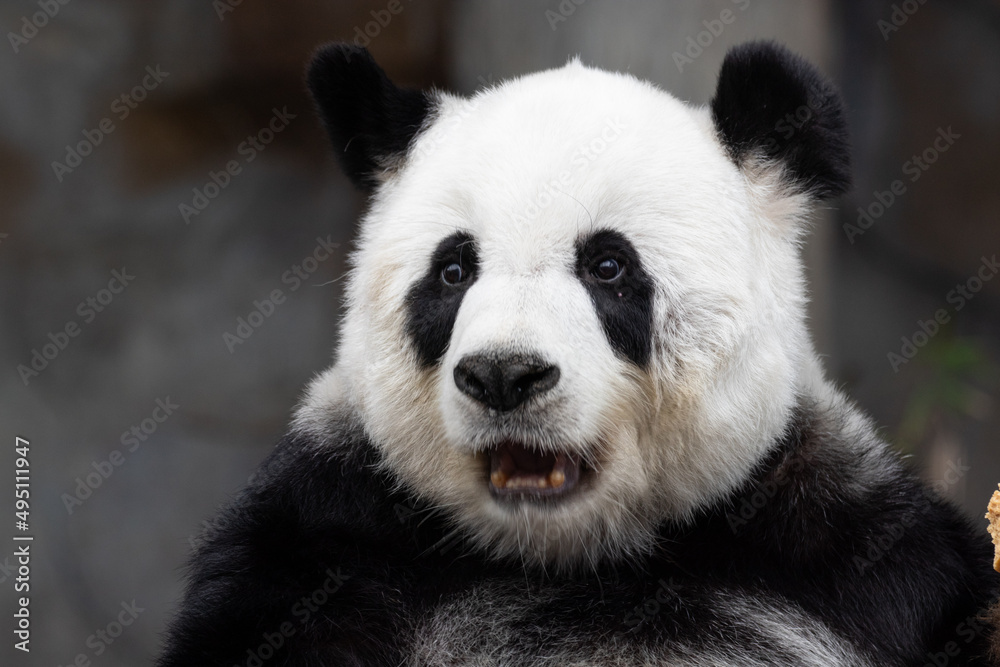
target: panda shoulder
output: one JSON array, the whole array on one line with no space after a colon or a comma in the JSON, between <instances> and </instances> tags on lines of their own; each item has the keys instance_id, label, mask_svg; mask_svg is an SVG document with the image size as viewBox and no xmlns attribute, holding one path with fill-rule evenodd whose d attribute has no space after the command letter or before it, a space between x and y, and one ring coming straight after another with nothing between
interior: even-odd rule
<instances>
[{"instance_id":1,"label":"panda shoulder","mask_svg":"<svg viewBox=\"0 0 1000 667\"><path fill-rule=\"evenodd\" d=\"M291 431L281 439L252 476L247 486L220 513L204 535L195 558L196 563L242 561L242 566L265 570L277 567L301 547L332 559L340 559L346 549L366 542L413 541L404 519L421 506L419 500L400 488L384 470L379 453L366 436L358 421L348 415L340 418L322 437L313 432ZM282 545L272 550L270 545Z\"/></svg>"}]
</instances>

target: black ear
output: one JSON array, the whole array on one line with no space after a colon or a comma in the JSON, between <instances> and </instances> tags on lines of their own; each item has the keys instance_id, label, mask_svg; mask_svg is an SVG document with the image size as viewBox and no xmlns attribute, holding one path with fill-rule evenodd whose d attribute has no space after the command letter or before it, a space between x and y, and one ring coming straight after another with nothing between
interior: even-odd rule
<instances>
[{"instance_id":1,"label":"black ear","mask_svg":"<svg viewBox=\"0 0 1000 667\"><path fill-rule=\"evenodd\" d=\"M424 92L400 88L393 84L365 48L343 43L334 43L322 47L315 55L308 71L308 86L344 171L356 186L367 191L374 189L381 181L379 174L394 167L404 156L411 141L422 127L433 105L432 99Z\"/></svg>"},{"instance_id":2,"label":"black ear","mask_svg":"<svg viewBox=\"0 0 1000 667\"><path fill-rule=\"evenodd\" d=\"M714 122L721 139L735 164L742 169L750 160L760 159L781 164L791 187L817 198L836 196L845 192L850 186L850 165L849 142L843 105L837 90L814 66L779 45L769 42L752 42L732 48L724 58L711 108Z\"/></svg>"}]
</instances>

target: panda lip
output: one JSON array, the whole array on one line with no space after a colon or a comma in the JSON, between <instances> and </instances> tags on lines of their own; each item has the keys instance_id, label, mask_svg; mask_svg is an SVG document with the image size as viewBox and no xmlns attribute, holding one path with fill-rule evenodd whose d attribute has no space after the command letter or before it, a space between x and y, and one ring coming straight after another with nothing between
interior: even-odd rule
<instances>
[{"instance_id":1,"label":"panda lip","mask_svg":"<svg viewBox=\"0 0 1000 667\"><path fill-rule=\"evenodd\" d=\"M498 496L545 497L560 496L572 490L578 483L581 473L581 456L564 452L542 451L514 441L503 441L489 451L490 492Z\"/></svg>"}]
</instances>

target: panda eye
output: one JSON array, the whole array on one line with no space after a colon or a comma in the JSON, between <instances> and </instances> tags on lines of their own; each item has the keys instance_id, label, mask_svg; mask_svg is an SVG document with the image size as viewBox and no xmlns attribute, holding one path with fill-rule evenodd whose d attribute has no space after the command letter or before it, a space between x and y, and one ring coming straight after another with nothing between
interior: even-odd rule
<instances>
[{"instance_id":1,"label":"panda eye","mask_svg":"<svg viewBox=\"0 0 1000 667\"><path fill-rule=\"evenodd\" d=\"M462 266L457 262L453 262L446 265L441 272L441 280L447 285L457 285L468 280L470 273L464 270Z\"/></svg>"},{"instance_id":2,"label":"panda eye","mask_svg":"<svg viewBox=\"0 0 1000 667\"><path fill-rule=\"evenodd\" d=\"M591 274L597 279L604 282L612 282L621 276L624 270L622 263L618 260L611 257L607 257L596 263L591 270Z\"/></svg>"}]
</instances>

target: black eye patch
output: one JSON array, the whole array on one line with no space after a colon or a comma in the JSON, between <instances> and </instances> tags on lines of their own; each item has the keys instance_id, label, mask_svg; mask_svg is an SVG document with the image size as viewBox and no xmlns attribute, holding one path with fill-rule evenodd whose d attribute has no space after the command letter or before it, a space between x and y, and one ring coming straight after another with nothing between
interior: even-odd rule
<instances>
[{"instance_id":1,"label":"black eye patch","mask_svg":"<svg viewBox=\"0 0 1000 667\"><path fill-rule=\"evenodd\" d=\"M579 239L576 246L576 274L588 291L609 342L613 349L640 367L648 363L652 348L653 281L643 268L636 250L625 236L616 231L604 230Z\"/></svg>"},{"instance_id":2,"label":"black eye patch","mask_svg":"<svg viewBox=\"0 0 1000 667\"><path fill-rule=\"evenodd\" d=\"M472 237L468 233L458 232L442 240L433 253L424 276L411 286L406 298L408 314L407 331L424 366L431 366L437 363L446 351L462 299L470 286L475 282L478 271L478 252Z\"/></svg>"}]
</instances>

